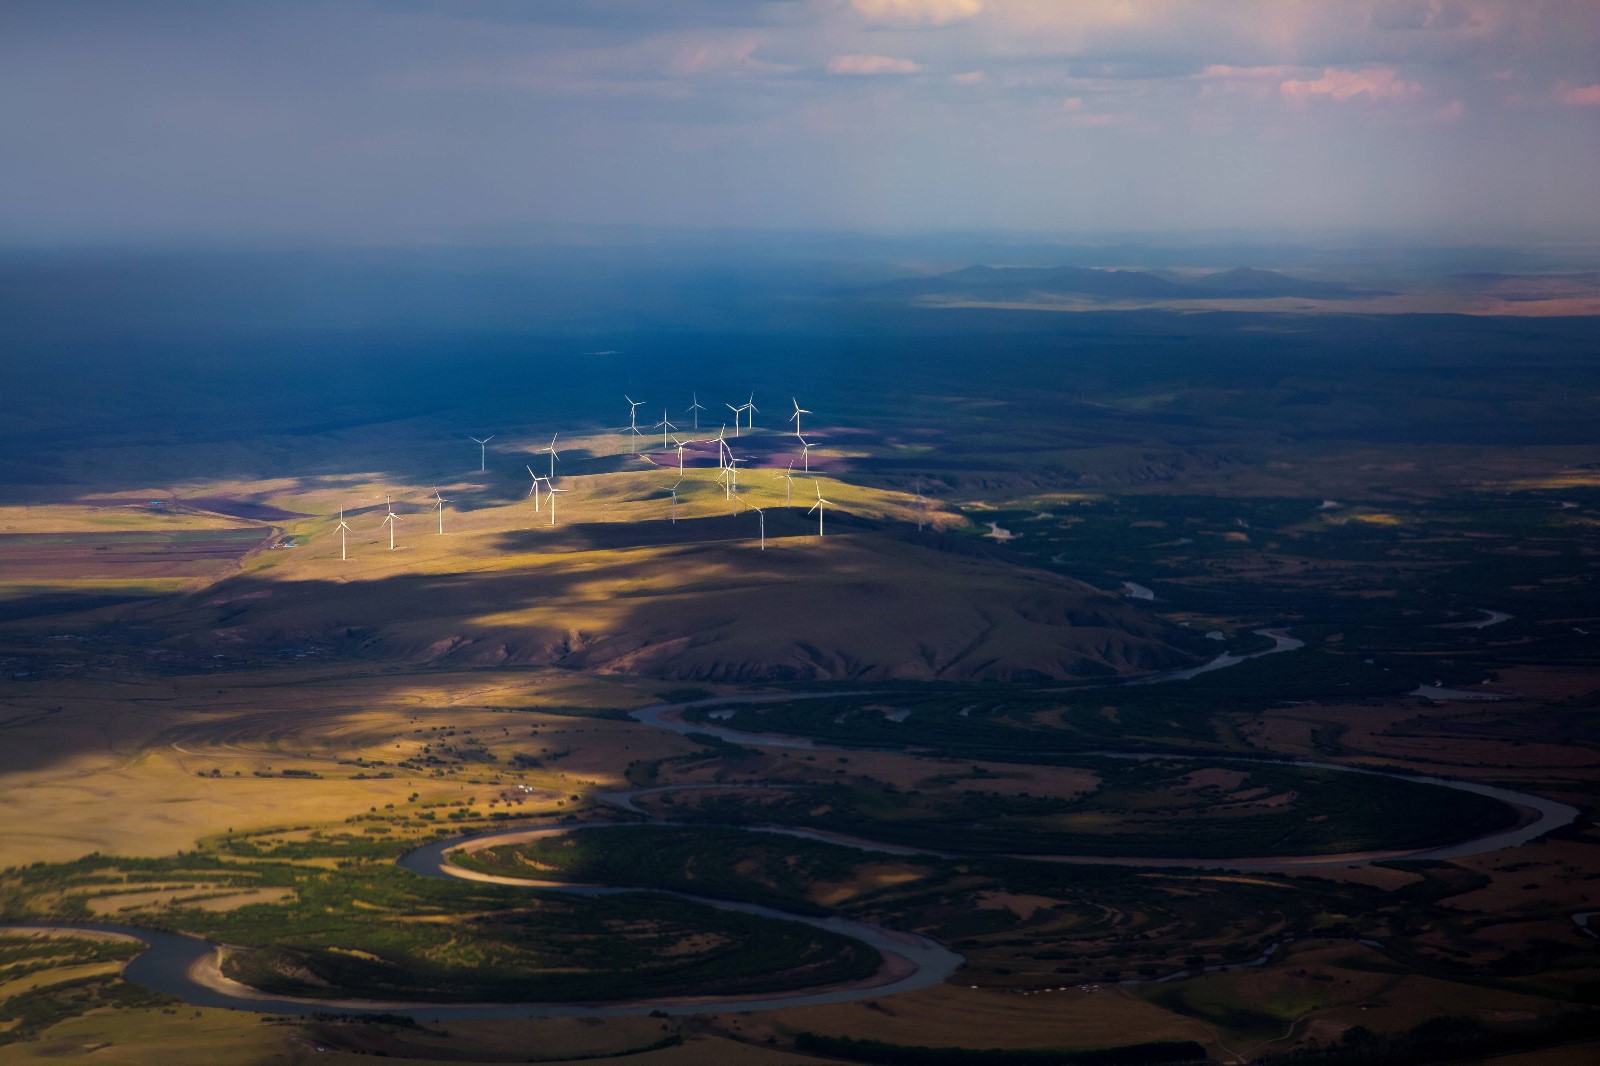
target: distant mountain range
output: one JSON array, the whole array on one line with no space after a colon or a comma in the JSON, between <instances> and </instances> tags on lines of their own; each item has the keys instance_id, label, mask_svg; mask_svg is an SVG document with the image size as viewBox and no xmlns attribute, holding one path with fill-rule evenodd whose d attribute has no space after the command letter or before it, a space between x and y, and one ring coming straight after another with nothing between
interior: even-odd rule
<instances>
[{"instance_id":1,"label":"distant mountain range","mask_svg":"<svg viewBox=\"0 0 1600 1066\"><path fill-rule=\"evenodd\" d=\"M1384 294L1336 283L1303 279L1272 271L1244 267L1192 276L1142 271L1075 267L995 267L975 265L945 274L897 280L852 290L859 295L913 299L937 297L995 302L1019 302L1059 295L1084 296L1108 300L1177 300L1291 297L1322 299L1343 299Z\"/></svg>"}]
</instances>

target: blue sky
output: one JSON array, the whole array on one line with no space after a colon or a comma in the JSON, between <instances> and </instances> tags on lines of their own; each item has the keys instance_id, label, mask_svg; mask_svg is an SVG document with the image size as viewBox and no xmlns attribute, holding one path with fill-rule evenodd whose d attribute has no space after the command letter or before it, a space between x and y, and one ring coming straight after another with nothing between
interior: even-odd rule
<instances>
[{"instance_id":1,"label":"blue sky","mask_svg":"<svg viewBox=\"0 0 1600 1066\"><path fill-rule=\"evenodd\" d=\"M221 238L429 240L549 223L897 230L1007 229L1049 233L1386 230L1452 238L1593 238L1600 230L1600 5L1590 0L309 0L218 3L10 0L0 5L0 242Z\"/></svg>"}]
</instances>

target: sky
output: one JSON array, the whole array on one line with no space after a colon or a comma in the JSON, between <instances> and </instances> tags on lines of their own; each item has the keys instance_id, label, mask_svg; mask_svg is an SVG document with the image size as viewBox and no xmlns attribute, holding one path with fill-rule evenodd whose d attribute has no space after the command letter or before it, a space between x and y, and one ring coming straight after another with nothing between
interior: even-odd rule
<instances>
[{"instance_id":1,"label":"sky","mask_svg":"<svg viewBox=\"0 0 1600 1066\"><path fill-rule=\"evenodd\" d=\"M0 0L0 245L212 239L394 242L509 238L556 224L894 231L1004 230L1038 233L1397 232L1449 239L1593 239L1600 226L1600 4L1592 0L251 0Z\"/></svg>"}]
</instances>

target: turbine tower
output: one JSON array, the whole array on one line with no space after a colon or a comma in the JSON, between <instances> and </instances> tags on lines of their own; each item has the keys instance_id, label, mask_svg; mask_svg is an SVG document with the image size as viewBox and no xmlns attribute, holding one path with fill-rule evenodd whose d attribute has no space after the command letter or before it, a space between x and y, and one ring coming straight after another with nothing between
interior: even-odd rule
<instances>
[{"instance_id":1,"label":"turbine tower","mask_svg":"<svg viewBox=\"0 0 1600 1066\"><path fill-rule=\"evenodd\" d=\"M740 434L740 415L743 411L743 407L736 407L733 405L724 403L735 416L735 433L736 439Z\"/></svg>"},{"instance_id":2,"label":"turbine tower","mask_svg":"<svg viewBox=\"0 0 1600 1066\"><path fill-rule=\"evenodd\" d=\"M494 434L489 437L481 440L477 438L468 438L480 444L480 472L485 472L486 468L486 445L489 441L494 439Z\"/></svg>"},{"instance_id":3,"label":"turbine tower","mask_svg":"<svg viewBox=\"0 0 1600 1066\"><path fill-rule=\"evenodd\" d=\"M625 399L630 405L630 424L628 428L633 436L632 445L634 449L630 454L638 456L637 443L640 433L636 424L636 412L638 407L643 405L643 401L632 401L630 397L625 394Z\"/></svg>"},{"instance_id":4,"label":"turbine tower","mask_svg":"<svg viewBox=\"0 0 1600 1066\"><path fill-rule=\"evenodd\" d=\"M339 524L336 528L341 534L341 561L347 560L346 541L346 534L351 531L351 527L346 523L343 510L341 510Z\"/></svg>"},{"instance_id":5,"label":"turbine tower","mask_svg":"<svg viewBox=\"0 0 1600 1066\"><path fill-rule=\"evenodd\" d=\"M810 442L806 442L803 438L799 438L803 449L803 455L804 471L809 473L809 449L813 446Z\"/></svg>"},{"instance_id":6,"label":"turbine tower","mask_svg":"<svg viewBox=\"0 0 1600 1066\"><path fill-rule=\"evenodd\" d=\"M559 460L559 455L555 447L555 444L558 434L553 432L550 443L545 450L549 453L550 463L550 474L546 481L553 481L555 474L555 465Z\"/></svg>"},{"instance_id":7,"label":"turbine tower","mask_svg":"<svg viewBox=\"0 0 1600 1066\"><path fill-rule=\"evenodd\" d=\"M546 490L550 500L551 506L551 525L553 528L556 524L556 493L571 491L567 489L558 489L552 485L548 485Z\"/></svg>"},{"instance_id":8,"label":"turbine tower","mask_svg":"<svg viewBox=\"0 0 1600 1066\"><path fill-rule=\"evenodd\" d=\"M765 547L764 526L764 510L749 503L748 500L741 499L745 506L758 514L759 524L760 548L763 552Z\"/></svg>"},{"instance_id":9,"label":"turbine tower","mask_svg":"<svg viewBox=\"0 0 1600 1066\"><path fill-rule=\"evenodd\" d=\"M819 522L818 533L819 538L824 535L823 528L823 520L825 509L825 505L831 502L825 500L821 495L820 490L820 486L814 483L817 495L816 503L808 510L808 514L816 510Z\"/></svg>"},{"instance_id":10,"label":"turbine tower","mask_svg":"<svg viewBox=\"0 0 1600 1066\"><path fill-rule=\"evenodd\" d=\"M692 393L692 403L690 407L685 409L686 413L692 413L694 421L692 429L698 432L698 415L700 411L705 410L698 402L697 393Z\"/></svg>"},{"instance_id":11,"label":"turbine tower","mask_svg":"<svg viewBox=\"0 0 1600 1066\"><path fill-rule=\"evenodd\" d=\"M668 431L677 429L678 427L667 419L668 412L665 406L663 409L663 419L652 429L662 429L663 433L663 451L669 449L668 438Z\"/></svg>"},{"instance_id":12,"label":"turbine tower","mask_svg":"<svg viewBox=\"0 0 1600 1066\"><path fill-rule=\"evenodd\" d=\"M684 455L686 444L673 435L672 439L677 451L680 464L680 480L684 472Z\"/></svg>"},{"instance_id":13,"label":"turbine tower","mask_svg":"<svg viewBox=\"0 0 1600 1066\"><path fill-rule=\"evenodd\" d=\"M781 475L785 481L786 501L786 506L790 505L792 501L792 475L793 461L790 460L789 465L785 473Z\"/></svg>"},{"instance_id":14,"label":"turbine tower","mask_svg":"<svg viewBox=\"0 0 1600 1066\"><path fill-rule=\"evenodd\" d=\"M391 507L383 523L389 527L389 547L391 551L395 549L395 529L396 525L399 520L397 515L393 512Z\"/></svg>"},{"instance_id":15,"label":"turbine tower","mask_svg":"<svg viewBox=\"0 0 1600 1066\"><path fill-rule=\"evenodd\" d=\"M525 466L532 480L529 493L528 495L535 499L535 506L536 514L540 509L540 504L539 483L542 478L531 470L531 466Z\"/></svg>"},{"instance_id":16,"label":"turbine tower","mask_svg":"<svg viewBox=\"0 0 1600 1066\"><path fill-rule=\"evenodd\" d=\"M678 504L678 499L677 494L678 486L682 483L682 478L671 487L671 502L670 520L673 525L676 521L676 512Z\"/></svg>"},{"instance_id":17,"label":"turbine tower","mask_svg":"<svg viewBox=\"0 0 1600 1066\"><path fill-rule=\"evenodd\" d=\"M791 401L794 407L794 411L789 420L795 422L795 436L801 437L801 429L800 414L815 413L807 409L800 408L796 399L792 397Z\"/></svg>"},{"instance_id":18,"label":"turbine tower","mask_svg":"<svg viewBox=\"0 0 1600 1066\"><path fill-rule=\"evenodd\" d=\"M438 534L443 535L443 530L442 517L444 504L450 501L442 497L436 487L435 493L438 511Z\"/></svg>"}]
</instances>

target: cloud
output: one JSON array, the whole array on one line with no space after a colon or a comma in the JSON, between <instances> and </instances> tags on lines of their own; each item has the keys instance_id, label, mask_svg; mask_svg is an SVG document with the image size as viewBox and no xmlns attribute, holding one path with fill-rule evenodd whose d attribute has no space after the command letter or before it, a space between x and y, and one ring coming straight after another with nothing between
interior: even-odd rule
<instances>
[{"instance_id":1,"label":"cloud","mask_svg":"<svg viewBox=\"0 0 1600 1066\"><path fill-rule=\"evenodd\" d=\"M1581 106L1600 107L1600 84L1584 86L1576 86L1563 83L1556 86L1552 91L1552 96L1557 102L1572 106Z\"/></svg>"},{"instance_id":2,"label":"cloud","mask_svg":"<svg viewBox=\"0 0 1600 1066\"><path fill-rule=\"evenodd\" d=\"M1201 77L1229 80L1237 80L1263 78L1282 79L1288 78L1298 72L1297 68L1282 65L1262 66L1234 66L1223 64L1206 66L1201 73Z\"/></svg>"},{"instance_id":3,"label":"cloud","mask_svg":"<svg viewBox=\"0 0 1600 1066\"><path fill-rule=\"evenodd\" d=\"M1343 103L1362 97L1375 102L1391 102L1405 100L1421 92L1420 86L1401 78L1392 67L1374 67L1361 70L1326 68L1320 78L1312 80L1284 80L1280 86L1280 92L1285 98L1298 102L1304 102L1316 97L1326 97Z\"/></svg>"},{"instance_id":4,"label":"cloud","mask_svg":"<svg viewBox=\"0 0 1600 1066\"><path fill-rule=\"evenodd\" d=\"M909 74L918 72L921 68L913 61L901 58L879 55L850 54L834 56L827 62L827 69L830 74L841 75L864 75Z\"/></svg>"},{"instance_id":5,"label":"cloud","mask_svg":"<svg viewBox=\"0 0 1600 1066\"><path fill-rule=\"evenodd\" d=\"M1369 21L1374 28L1385 30L1453 30L1473 25L1475 20L1472 10L1460 0L1386 0L1374 6Z\"/></svg>"},{"instance_id":6,"label":"cloud","mask_svg":"<svg viewBox=\"0 0 1600 1066\"><path fill-rule=\"evenodd\" d=\"M977 84L983 82L986 76L984 71L971 71L963 72L952 75L950 80L955 83L965 85Z\"/></svg>"},{"instance_id":7,"label":"cloud","mask_svg":"<svg viewBox=\"0 0 1600 1066\"><path fill-rule=\"evenodd\" d=\"M668 63L668 72L679 77L717 73L744 74L778 74L791 73L796 68L755 58L754 53L764 43L756 38L722 39L714 38L687 42L678 47Z\"/></svg>"},{"instance_id":8,"label":"cloud","mask_svg":"<svg viewBox=\"0 0 1600 1066\"><path fill-rule=\"evenodd\" d=\"M1438 109L1435 114L1437 120L1445 124L1452 124L1461 120L1466 113L1466 108L1463 102L1459 100L1453 100Z\"/></svg>"},{"instance_id":9,"label":"cloud","mask_svg":"<svg viewBox=\"0 0 1600 1066\"><path fill-rule=\"evenodd\" d=\"M851 7L868 18L876 21L893 22L912 22L941 25L971 18L983 12L984 0L848 0Z\"/></svg>"}]
</instances>

